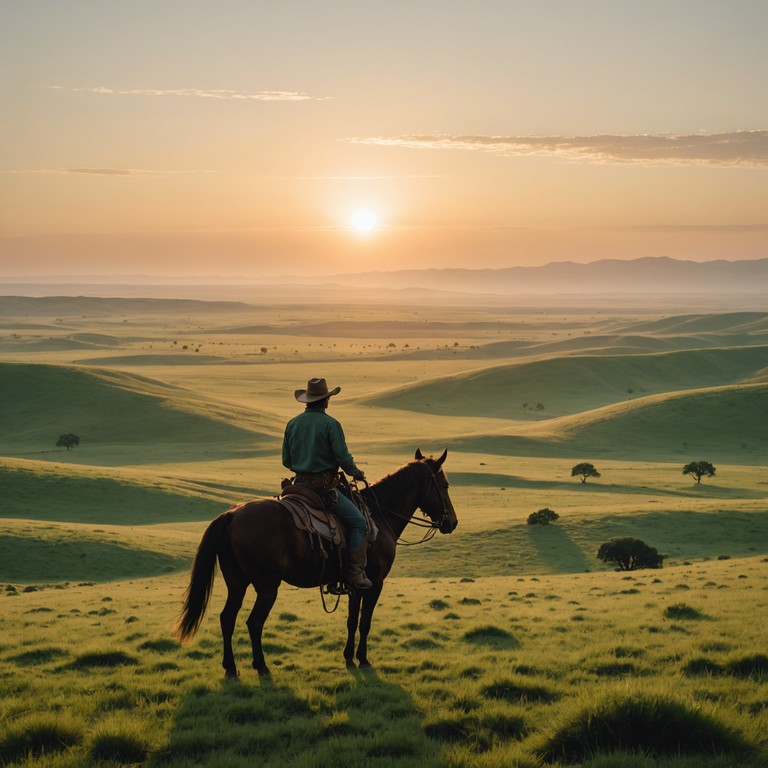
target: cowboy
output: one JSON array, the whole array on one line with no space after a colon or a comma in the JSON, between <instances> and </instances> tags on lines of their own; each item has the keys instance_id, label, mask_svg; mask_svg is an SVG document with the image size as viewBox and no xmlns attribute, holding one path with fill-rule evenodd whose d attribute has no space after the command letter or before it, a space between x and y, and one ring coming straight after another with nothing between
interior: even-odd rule
<instances>
[{"instance_id":1,"label":"cowboy","mask_svg":"<svg viewBox=\"0 0 768 768\"><path fill-rule=\"evenodd\" d=\"M337 395L342 389L337 387L329 391L325 378L310 378L306 389L295 390L294 396L298 402L306 404L305 410L290 420L285 429L282 453L283 465L295 474L295 483L309 485L330 502L329 509L343 521L348 530L348 568L347 579L350 585L358 589L369 589L372 585L365 573L367 558L367 538L365 518L349 498L335 490L339 467L356 481L365 481L365 475L355 464L347 446L341 424L326 413L330 397Z\"/></svg>"}]
</instances>

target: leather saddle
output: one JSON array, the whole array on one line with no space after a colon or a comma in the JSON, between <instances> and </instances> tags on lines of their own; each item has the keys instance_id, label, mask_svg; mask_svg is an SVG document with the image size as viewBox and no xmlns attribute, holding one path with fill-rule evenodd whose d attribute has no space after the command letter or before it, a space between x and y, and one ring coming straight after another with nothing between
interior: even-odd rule
<instances>
[{"instance_id":1,"label":"leather saddle","mask_svg":"<svg viewBox=\"0 0 768 768\"><path fill-rule=\"evenodd\" d=\"M332 514L326 510L321 496L311 488L305 485L288 485L283 488L278 500L289 512L297 529L319 537L331 542L335 547L346 548L347 538L344 525Z\"/></svg>"},{"instance_id":2,"label":"leather saddle","mask_svg":"<svg viewBox=\"0 0 768 768\"><path fill-rule=\"evenodd\" d=\"M294 484L289 481L284 481L281 493L277 500L288 510L297 529L331 542L335 547L347 549L347 535L346 528L337 517L326 509L322 496L310 486L303 484ZM368 509L359 492L350 488L352 499L365 518L368 541L373 542L378 534L378 529ZM340 493L347 484L342 482L341 489L333 491Z\"/></svg>"}]
</instances>

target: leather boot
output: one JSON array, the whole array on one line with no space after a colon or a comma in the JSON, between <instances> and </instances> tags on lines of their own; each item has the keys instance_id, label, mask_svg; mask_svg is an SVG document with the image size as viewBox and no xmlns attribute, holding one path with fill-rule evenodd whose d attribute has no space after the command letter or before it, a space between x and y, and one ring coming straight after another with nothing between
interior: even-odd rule
<instances>
[{"instance_id":1,"label":"leather boot","mask_svg":"<svg viewBox=\"0 0 768 768\"><path fill-rule=\"evenodd\" d=\"M372 584L365 573L365 569L367 561L367 539L365 539L354 551L350 550L348 556L347 578L350 585L357 589L364 590L372 588Z\"/></svg>"}]
</instances>

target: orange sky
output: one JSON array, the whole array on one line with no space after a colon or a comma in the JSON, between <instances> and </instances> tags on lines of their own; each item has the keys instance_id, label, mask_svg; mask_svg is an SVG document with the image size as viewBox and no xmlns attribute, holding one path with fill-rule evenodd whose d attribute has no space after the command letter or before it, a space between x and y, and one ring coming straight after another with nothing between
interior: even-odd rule
<instances>
[{"instance_id":1,"label":"orange sky","mask_svg":"<svg viewBox=\"0 0 768 768\"><path fill-rule=\"evenodd\" d=\"M755 258L768 256L768 52L768 6L761 1L583 2L294 2L267 4L231 0L113 3L61 0L54 3L5 3L0 10L0 276L101 274L224 275L260 276L446 266L499 267L612 257ZM375 213L379 225L367 234L356 233L348 223L361 206Z\"/></svg>"}]
</instances>

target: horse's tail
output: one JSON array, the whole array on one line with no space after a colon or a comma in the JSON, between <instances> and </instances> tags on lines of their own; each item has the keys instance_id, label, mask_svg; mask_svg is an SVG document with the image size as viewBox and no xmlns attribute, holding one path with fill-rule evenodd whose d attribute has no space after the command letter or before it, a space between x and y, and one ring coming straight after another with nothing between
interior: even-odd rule
<instances>
[{"instance_id":1,"label":"horse's tail","mask_svg":"<svg viewBox=\"0 0 768 768\"><path fill-rule=\"evenodd\" d=\"M216 569L216 561L223 534L232 517L229 510L214 519L204 533L194 559L189 586L187 588L183 607L175 628L175 633L182 643L193 637L202 622L212 590Z\"/></svg>"}]
</instances>

